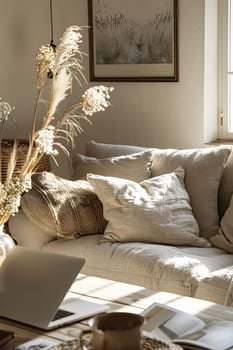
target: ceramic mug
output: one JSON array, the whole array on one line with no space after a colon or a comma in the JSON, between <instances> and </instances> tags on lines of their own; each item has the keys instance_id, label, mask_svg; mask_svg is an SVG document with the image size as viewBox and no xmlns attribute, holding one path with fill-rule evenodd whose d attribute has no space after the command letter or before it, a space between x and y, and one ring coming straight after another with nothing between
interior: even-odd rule
<instances>
[{"instance_id":1,"label":"ceramic mug","mask_svg":"<svg viewBox=\"0 0 233 350\"><path fill-rule=\"evenodd\" d=\"M93 350L141 350L141 330L144 320L142 316L136 314L124 312L109 312L109 313L97 315L89 321L90 330L85 330L81 332L80 338L81 348L84 350L86 349L84 345L83 334L92 333Z\"/></svg>"}]
</instances>

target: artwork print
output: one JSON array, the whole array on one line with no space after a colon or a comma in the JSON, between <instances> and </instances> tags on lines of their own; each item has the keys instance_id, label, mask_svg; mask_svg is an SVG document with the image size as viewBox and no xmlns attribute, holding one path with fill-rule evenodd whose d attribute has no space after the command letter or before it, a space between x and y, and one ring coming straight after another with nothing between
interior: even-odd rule
<instances>
[{"instance_id":1,"label":"artwork print","mask_svg":"<svg viewBox=\"0 0 233 350\"><path fill-rule=\"evenodd\" d=\"M177 81L177 1L170 0L89 0L90 49L90 69L93 80L102 80L123 81L140 80L145 81L149 80L156 81Z\"/></svg>"}]
</instances>

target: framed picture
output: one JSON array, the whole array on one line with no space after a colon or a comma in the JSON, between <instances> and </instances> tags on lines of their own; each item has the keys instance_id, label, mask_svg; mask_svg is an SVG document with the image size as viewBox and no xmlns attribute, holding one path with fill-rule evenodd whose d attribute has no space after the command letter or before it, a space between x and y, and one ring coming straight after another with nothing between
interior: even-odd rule
<instances>
[{"instance_id":1,"label":"framed picture","mask_svg":"<svg viewBox=\"0 0 233 350\"><path fill-rule=\"evenodd\" d=\"M178 0L88 0L89 35L90 61L90 81L118 81L133 82L137 81L158 82L174 82L178 81Z\"/></svg>"}]
</instances>

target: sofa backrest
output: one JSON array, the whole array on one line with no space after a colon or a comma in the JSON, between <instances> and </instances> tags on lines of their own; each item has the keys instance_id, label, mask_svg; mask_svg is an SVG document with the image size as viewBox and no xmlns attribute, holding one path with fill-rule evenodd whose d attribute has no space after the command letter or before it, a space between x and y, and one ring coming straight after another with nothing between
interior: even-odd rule
<instances>
[{"instance_id":1,"label":"sofa backrest","mask_svg":"<svg viewBox=\"0 0 233 350\"><path fill-rule=\"evenodd\" d=\"M222 218L225 212L229 205L233 192L233 147L230 155L224 168L219 187L218 198L218 206L220 220Z\"/></svg>"},{"instance_id":2,"label":"sofa backrest","mask_svg":"<svg viewBox=\"0 0 233 350\"><path fill-rule=\"evenodd\" d=\"M218 194L218 206L219 218L221 219L226 209L228 208L231 197L233 193L233 146L227 145L222 147L229 149L227 162L226 162L220 182ZM116 156L118 156L135 153L148 149L148 147L144 147L128 145L110 144L101 143L91 140L86 143L86 150L85 154L88 156L98 158L106 158ZM220 146L212 146L216 149ZM152 171L152 175L153 177L153 169ZM154 174L155 175L159 174Z\"/></svg>"},{"instance_id":3,"label":"sofa backrest","mask_svg":"<svg viewBox=\"0 0 233 350\"><path fill-rule=\"evenodd\" d=\"M147 150L149 148L147 147L143 147L130 145L110 144L101 143L91 140L85 143L85 155L90 157L94 157L98 159L124 155L136 153Z\"/></svg>"}]
</instances>

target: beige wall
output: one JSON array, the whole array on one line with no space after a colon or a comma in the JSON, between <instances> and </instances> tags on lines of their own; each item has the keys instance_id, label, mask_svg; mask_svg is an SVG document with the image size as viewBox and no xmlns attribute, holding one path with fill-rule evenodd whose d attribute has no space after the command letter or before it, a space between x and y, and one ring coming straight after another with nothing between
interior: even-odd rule
<instances>
[{"instance_id":1,"label":"beige wall","mask_svg":"<svg viewBox=\"0 0 233 350\"><path fill-rule=\"evenodd\" d=\"M179 0L179 82L175 83L109 83L116 88L112 96L112 107L104 113L95 114L92 126L85 126L85 133L79 139L79 150L83 149L82 143L89 137L101 142L124 143L160 147L197 147L201 146L210 139L216 137L216 105L210 102L216 102L216 88L213 82L208 81L206 54L210 48L206 43L206 35L212 36L211 59L215 43L215 32L210 29L217 25L213 20L209 22L207 30L205 17L212 13L211 3L216 5L217 0ZM38 46L50 41L49 12L49 0L0 0L0 40L1 44L0 67L0 96L16 106L15 115L17 122L17 127L7 128L7 137L15 136L23 138L27 138L32 117L35 94L35 71L33 62ZM84 25L88 24L87 15L87 0L54 0L54 29L56 42L67 26L73 24ZM88 49L86 31L84 49ZM79 88L73 91L79 97L81 92ZM216 60L211 67L213 73L216 68ZM88 77L88 62L86 58L86 74ZM210 85L212 94L207 93Z\"/></svg>"}]
</instances>

